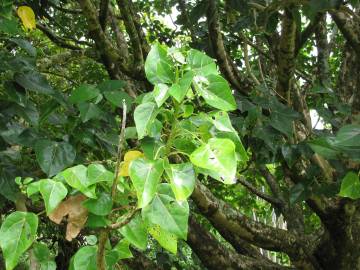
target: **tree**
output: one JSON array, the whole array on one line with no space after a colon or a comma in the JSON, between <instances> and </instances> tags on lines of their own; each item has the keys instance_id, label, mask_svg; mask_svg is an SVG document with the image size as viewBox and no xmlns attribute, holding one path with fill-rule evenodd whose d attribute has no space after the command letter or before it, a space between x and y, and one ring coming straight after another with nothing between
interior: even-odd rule
<instances>
[{"instance_id":1,"label":"tree","mask_svg":"<svg viewBox=\"0 0 360 270\"><path fill-rule=\"evenodd\" d=\"M3 263L8 270L25 264L31 269L113 269L124 266L134 269L222 269L360 269L360 181L360 95L359 64L360 42L359 1L300 1L224 0L173 1L90 0L68 1L19 1L5 0L0 5L1 82L0 87L0 198L1 214L0 245ZM272 218L285 220L282 227L269 222ZM166 26L166 20L173 20L173 27ZM177 252L186 259L176 258Z\"/></svg>"}]
</instances>

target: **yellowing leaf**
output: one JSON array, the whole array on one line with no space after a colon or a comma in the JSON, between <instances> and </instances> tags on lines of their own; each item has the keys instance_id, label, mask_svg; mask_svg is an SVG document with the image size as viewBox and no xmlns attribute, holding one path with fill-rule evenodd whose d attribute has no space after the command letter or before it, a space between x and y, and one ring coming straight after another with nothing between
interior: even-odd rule
<instances>
[{"instance_id":1,"label":"yellowing leaf","mask_svg":"<svg viewBox=\"0 0 360 270\"><path fill-rule=\"evenodd\" d=\"M66 236L66 240L70 241L78 235L85 224L88 216L88 210L81 204L87 197L81 194L75 196L71 196L66 200L60 203L57 207L49 216L50 220L58 224L60 224L62 220L65 216L68 216L67 223Z\"/></svg>"},{"instance_id":2,"label":"yellowing leaf","mask_svg":"<svg viewBox=\"0 0 360 270\"><path fill-rule=\"evenodd\" d=\"M119 175L122 176L129 176L129 166L131 162L132 161L145 155L141 152L136 150L131 150L126 153L124 157L124 162L122 162L120 166L120 170Z\"/></svg>"},{"instance_id":3,"label":"yellowing leaf","mask_svg":"<svg viewBox=\"0 0 360 270\"><path fill-rule=\"evenodd\" d=\"M174 254L178 253L177 252L177 237L173 234L170 233L165 230L164 230L158 225L153 225L148 230L152 237L157 240L162 247L168 250Z\"/></svg>"},{"instance_id":4,"label":"yellowing leaf","mask_svg":"<svg viewBox=\"0 0 360 270\"><path fill-rule=\"evenodd\" d=\"M17 13L21 20L25 28L28 29L32 30L32 29L36 28L36 24L34 11L29 7L27 6L20 6L17 11Z\"/></svg>"}]
</instances>

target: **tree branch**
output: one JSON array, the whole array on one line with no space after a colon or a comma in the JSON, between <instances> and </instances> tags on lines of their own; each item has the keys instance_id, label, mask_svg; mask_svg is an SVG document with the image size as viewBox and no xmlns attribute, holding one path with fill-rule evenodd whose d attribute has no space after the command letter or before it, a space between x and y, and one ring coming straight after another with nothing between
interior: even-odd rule
<instances>
[{"instance_id":1,"label":"tree branch","mask_svg":"<svg viewBox=\"0 0 360 270\"><path fill-rule=\"evenodd\" d=\"M238 254L219 243L212 234L198 223L192 215L189 220L188 244L190 245L192 249L198 256L204 265L209 269L219 270L230 269L252 269L256 270L273 269L290 269L287 267L281 266L267 261L267 262Z\"/></svg>"},{"instance_id":2,"label":"tree branch","mask_svg":"<svg viewBox=\"0 0 360 270\"><path fill-rule=\"evenodd\" d=\"M105 31L108 16L109 4L109 0L101 0L100 2L99 19L99 20L101 27L105 33L106 29Z\"/></svg>"},{"instance_id":3,"label":"tree branch","mask_svg":"<svg viewBox=\"0 0 360 270\"><path fill-rule=\"evenodd\" d=\"M209 35L214 52L218 61L219 66L221 71L232 86L240 92L246 95L250 92L252 88L252 84L248 81L242 78L235 66L230 59L225 49L218 19L218 13L215 0L209 0L208 5L207 13L206 13L208 25Z\"/></svg>"}]
</instances>

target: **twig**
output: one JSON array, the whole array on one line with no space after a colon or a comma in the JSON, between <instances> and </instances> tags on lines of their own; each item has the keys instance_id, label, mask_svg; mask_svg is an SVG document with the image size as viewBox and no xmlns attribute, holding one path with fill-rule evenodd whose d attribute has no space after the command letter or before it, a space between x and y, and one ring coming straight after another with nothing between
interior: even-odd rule
<instances>
[{"instance_id":1,"label":"twig","mask_svg":"<svg viewBox=\"0 0 360 270\"><path fill-rule=\"evenodd\" d=\"M238 178L238 182L245 187L251 192L258 196L259 197L272 204L277 206L281 205L282 202L276 198L272 197L269 195L262 192L255 187L241 176Z\"/></svg>"},{"instance_id":2,"label":"twig","mask_svg":"<svg viewBox=\"0 0 360 270\"><path fill-rule=\"evenodd\" d=\"M113 200L114 200L116 193L116 189L118 181L119 174L119 170L120 164L122 157L122 148L125 138L125 133L126 121L127 113L126 115L127 107L125 101L125 99L123 99L123 115L121 125L121 129L118 143L117 160L115 170L115 176L113 182L111 196Z\"/></svg>"},{"instance_id":3,"label":"twig","mask_svg":"<svg viewBox=\"0 0 360 270\"><path fill-rule=\"evenodd\" d=\"M108 226L108 229L118 229L126 225L130 222L137 212L138 212L142 209L134 207L127 215L127 217L123 220L119 222L112 224Z\"/></svg>"},{"instance_id":4,"label":"twig","mask_svg":"<svg viewBox=\"0 0 360 270\"><path fill-rule=\"evenodd\" d=\"M253 73L252 72L251 67L249 62L248 49L247 44L243 44L244 58L246 68L248 75L250 75L253 80L254 81L256 85L260 85L260 83Z\"/></svg>"}]
</instances>

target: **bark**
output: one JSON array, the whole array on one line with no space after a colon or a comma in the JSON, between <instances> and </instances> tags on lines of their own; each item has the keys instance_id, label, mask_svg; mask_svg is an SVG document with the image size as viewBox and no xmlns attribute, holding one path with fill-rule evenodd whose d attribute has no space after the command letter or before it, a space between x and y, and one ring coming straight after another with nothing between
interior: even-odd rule
<instances>
[{"instance_id":1,"label":"bark","mask_svg":"<svg viewBox=\"0 0 360 270\"><path fill-rule=\"evenodd\" d=\"M255 270L260 269L288 269L287 267L281 266L274 263L270 263L240 255L233 251L227 248L220 244L210 232L204 228L196 221L194 217L189 218L189 229L188 238L187 242L198 256L205 266L209 269L215 270L234 269L253 269Z\"/></svg>"}]
</instances>

